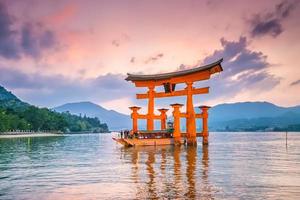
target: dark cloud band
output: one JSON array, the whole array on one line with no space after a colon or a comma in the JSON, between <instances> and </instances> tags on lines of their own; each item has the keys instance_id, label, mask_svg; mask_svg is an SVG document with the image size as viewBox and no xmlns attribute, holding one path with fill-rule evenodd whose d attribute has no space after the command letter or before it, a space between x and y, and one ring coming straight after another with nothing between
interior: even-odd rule
<instances>
[{"instance_id":1,"label":"dark cloud band","mask_svg":"<svg viewBox=\"0 0 300 200\"><path fill-rule=\"evenodd\" d=\"M297 5L299 1L287 0L285 0L280 3L276 5L274 11L267 13L254 15L250 21L250 33L252 37L258 37L266 35L269 35L273 37L276 37L281 34L284 30L282 23L283 21L289 17L291 13Z\"/></svg>"},{"instance_id":2,"label":"dark cloud band","mask_svg":"<svg viewBox=\"0 0 300 200\"><path fill-rule=\"evenodd\" d=\"M8 12L5 5L0 2L0 56L9 59L19 59L23 55L29 56L36 59L41 57L44 50L51 49L58 45L58 41L54 32L50 30L45 28L42 23L26 23L22 25L20 30L14 30L12 29L14 22L13 17Z\"/></svg>"}]
</instances>

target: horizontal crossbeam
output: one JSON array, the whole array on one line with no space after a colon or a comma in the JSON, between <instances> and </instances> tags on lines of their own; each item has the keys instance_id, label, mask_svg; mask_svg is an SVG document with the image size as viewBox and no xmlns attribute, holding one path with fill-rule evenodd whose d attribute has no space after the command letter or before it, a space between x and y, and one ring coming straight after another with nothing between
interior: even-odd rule
<instances>
[{"instance_id":1,"label":"horizontal crossbeam","mask_svg":"<svg viewBox=\"0 0 300 200\"><path fill-rule=\"evenodd\" d=\"M144 114L138 114L137 117L139 119L148 119L148 118L152 119L153 118L148 116L150 115ZM183 112L184 113L180 113L180 117L182 118L186 118L187 116L187 114ZM154 114L153 119L160 119L162 118L161 115L155 115ZM195 118L203 118L202 112L201 114L195 114Z\"/></svg>"},{"instance_id":2,"label":"horizontal crossbeam","mask_svg":"<svg viewBox=\"0 0 300 200\"><path fill-rule=\"evenodd\" d=\"M202 112L201 114L197 114L196 113L195 118L203 118Z\"/></svg>"},{"instance_id":3,"label":"horizontal crossbeam","mask_svg":"<svg viewBox=\"0 0 300 200\"><path fill-rule=\"evenodd\" d=\"M152 117L151 117L147 114L138 114L137 117L139 119L153 119L151 118L156 119L161 119L162 118L161 115L155 115Z\"/></svg>"},{"instance_id":4,"label":"horizontal crossbeam","mask_svg":"<svg viewBox=\"0 0 300 200\"><path fill-rule=\"evenodd\" d=\"M176 96L183 96L187 95L187 89L183 89L183 90L174 91L169 93L161 92L155 92L154 95L155 98L173 97ZM197 94L204 94L209 93L209 87L206 87L202 88L193 88L192 93L196 95ZM136 94L136 98L139 99L145 99L149 98L148 92L143 94Z\"/></svg>"}]
</instances>

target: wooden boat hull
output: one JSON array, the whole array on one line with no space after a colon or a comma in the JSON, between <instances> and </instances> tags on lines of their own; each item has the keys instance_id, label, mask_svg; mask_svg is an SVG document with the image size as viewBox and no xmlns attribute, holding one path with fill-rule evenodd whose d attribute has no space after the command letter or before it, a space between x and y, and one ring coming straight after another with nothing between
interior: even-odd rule
<instances>
[{"instance_id":1,"label":"wooden boat hull","mask_svg":"<svg viewBox=\"0 0 300 200\"><path fill-rule=\"evenodd\" d=\"M174 140L173 138L169 138L149 139L135 139L137 138L131 139L117 138L113 138L113 140L114 140L122 145L130 147L131 146L150 146L167 145L174 145ZM185 143L184 142L183 138L181 141L181 144Z\"/></svg>"}]
</instances>

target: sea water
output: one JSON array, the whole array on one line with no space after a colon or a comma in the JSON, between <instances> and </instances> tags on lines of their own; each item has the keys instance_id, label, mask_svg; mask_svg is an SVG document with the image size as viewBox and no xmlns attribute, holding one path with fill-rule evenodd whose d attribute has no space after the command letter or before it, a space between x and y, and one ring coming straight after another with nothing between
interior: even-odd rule
<instances>
[{"instance_id":1,"label":"sea water","mask_svg":"<svg viewBox=\"0 0 300 200\"><path fill-rule=\"evenodd\" d=\"M149 147L125 148L111 140L114 134L93 134L67 135L63 137L44 137L0 139L0 199L30 199L34 200L53 199L57 200L64 199L164 199L294 199L300 199L300 133L288 133L287 144L285 133L258 132L252 133L222 133L212 132L209 137L209 146L203 147L199 138L197 147L153 146Z\"/></svg>"}]
</instances>

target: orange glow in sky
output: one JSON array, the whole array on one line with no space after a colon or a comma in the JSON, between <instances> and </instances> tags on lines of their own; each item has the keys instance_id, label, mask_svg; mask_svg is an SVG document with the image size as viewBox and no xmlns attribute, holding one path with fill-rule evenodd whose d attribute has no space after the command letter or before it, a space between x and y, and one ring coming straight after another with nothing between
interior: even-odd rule
<instances>
[{"instance_id":1,"label":"orange glow in sky","mask_svg":"<svg viewBox=\"0 0 300 200\"><path fill-rule=\"evenodd\" d=\"M126 73L138 73L151 74L178 70L181 64L190 67L207 63L215 59L224 58L224 72L214 77L209 83L211 87L211 94L195 98L195 103L213 105L226 102L249 101L268 101L283 106L292 106L300 103L300 95L296 95L300 88L300 72L297 62L300 49L300 28L299 20L300 6L298 1L239 1L235 0L219 1L212 0L202 1L189 0L143 1L138 0L124 1L38 1L29 0L25 1L0 1L0 84L10 90L22 99L35 105L51 107L70 102L91 101L128 114L128 104L137 104L134 94L137 92L133 86L125 81Z\"/></svg>"}]
</instances>

